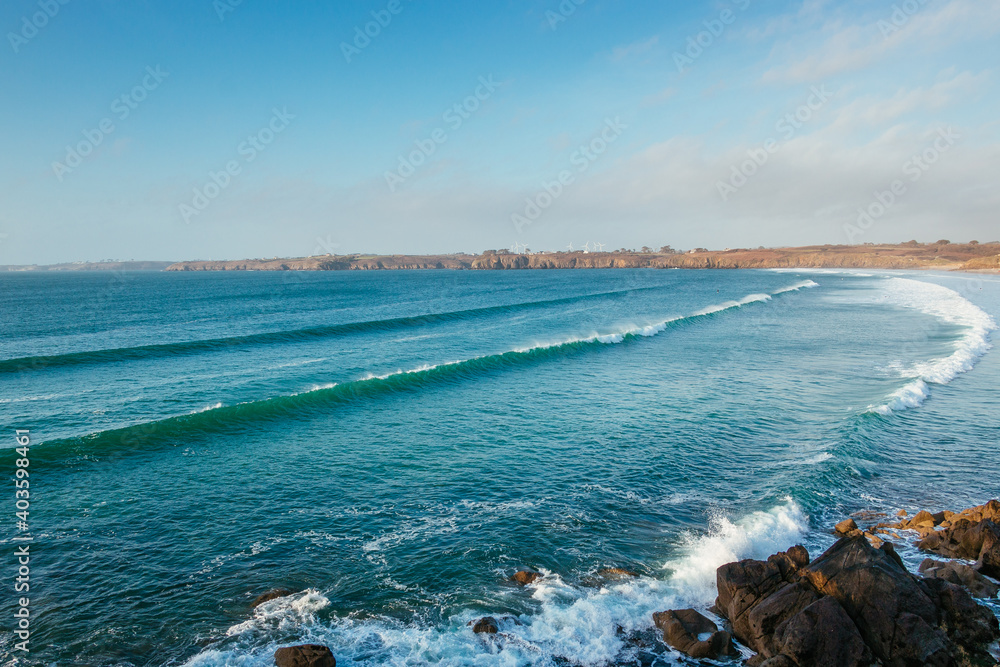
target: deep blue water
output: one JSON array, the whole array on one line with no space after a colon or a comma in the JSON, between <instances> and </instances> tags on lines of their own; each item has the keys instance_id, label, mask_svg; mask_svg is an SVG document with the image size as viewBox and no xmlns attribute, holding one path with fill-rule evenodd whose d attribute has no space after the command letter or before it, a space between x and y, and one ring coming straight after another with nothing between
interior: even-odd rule
<instances>
[{"instance_id":1,"label":"deep blue water","mask_svg":"<svg viewBox=\"0 0 1000 667\"><path fill-rule=\"evenodd\" d=\"M29 665L269 665L275 647L308 640L329 644L342 664L676 664L680 659L660 645L637 649L623 637L650 628L652 610L712 604L715 567L733 558L764 555L799 542L822 549L831 521L855 510L966 506L998 495L1000 423L999 358L988 350L1000 307L997 276L767 271L582 271L249 273L0 274L0 420L12 449L14 428L31 430L32 605L36 616ZM473 636L466 623L485 614L504 616L504 637L489 641ZM249 611L253 596L278 585L302 592ZM523 590L505 579L523 565L539 568L546 577ZM595 575L603 567L626 567L642 576L613 582ZM0 663L13 664L11 635L3 635ZM0 527L5 552L16 533L11 519ZM0 599L0 614L10 619L11 593ZM13 479L14 452L4 465Z\"/></svg>"}]
</instances>

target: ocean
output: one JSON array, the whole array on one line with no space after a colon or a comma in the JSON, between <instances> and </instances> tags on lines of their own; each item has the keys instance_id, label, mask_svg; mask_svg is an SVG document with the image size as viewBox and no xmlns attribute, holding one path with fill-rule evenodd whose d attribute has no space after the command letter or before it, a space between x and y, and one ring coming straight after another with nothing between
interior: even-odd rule
<instances>
[{"instance_id":1,"label":"ocean","mask_svg":"<svg viewBox=\"0 0 1000 667\"><path fill-rule=\"evenodd\" d=\"M265 666L278 646L307 642L330 645L340 665L687 665L652 636L652 611L712 605L717 566L804 543L814 555L833 542L830 526L852 512L963 508L999 495L1000 356L990 350L1000 312L1000 276L872 271L553 270L549 271L433 271L0 274L0 422L5 428L5 474L15 479L14 429L30 430L31 653L14 653L14 635L2 634L0 664ZM8 555L17 543L12 480L0 539ZM487 614L500 618L501 635L483 639L466 624ZM297 592L250 610L251 599L276 586ZM527 588L507 581L522 566L545 575ZM7 586L0 609L9 628L16 596ZM598 570L615 567L637 573L635 577L603 577ZM921 555L901 549L912 565Z\"/></svg>"}]
</instances>

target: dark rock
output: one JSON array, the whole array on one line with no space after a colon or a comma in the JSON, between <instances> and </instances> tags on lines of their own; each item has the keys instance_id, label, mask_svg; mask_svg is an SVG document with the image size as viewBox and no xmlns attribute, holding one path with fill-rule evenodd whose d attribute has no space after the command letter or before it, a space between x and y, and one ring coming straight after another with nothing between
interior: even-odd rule
<instances>
[{"instance_id":1,"label":"dark rock","mask_svg":"<svg viewBox=\"0 0 1000 667\"><path fill-rule=\"evenodd\" d=\"M663 639L670 646L692 657L702 659L718 659L722 657L739 655L728 632L720 631L714 622L693 609L682 609L653 613L654 624L663 631Z\"/></svg>"},{"instance_id":2,"label":"dark rock","mask_svg":"<svg viewBox=\"0 0 1000 667\"><path fill-rule=\"evenodd\" d=\"M774 645L774 634L778 626L819 599L818 594L803 583L794 583L785 585L756 605L746 615L746 634L739 632L735 634L742 643L766 657L771 657L780 652Z\"/></svg>"},{"instance_id":3,"label":"dark rock","mask_svg":"<svg viewBox=\"0 0 1000 667\"><path fill-rule=\"evenodd\" d=\"M942 611L941 624L948 636L962 647L966 653L983 657L989 657L982 647L1000 638L1000 624L994 614L988 608L978 605L964 588L941 579L931 579L926 582L931 594Z\"/></svg>"},{"instance_id":4,"label":"dark rock","mask_svg":"<svg viewBox=\"0 0 1000 667\"><path fill-rule=\"evenodd\" d=\"M987 534L984 538L977 562L976 567L981 573L994 578L1000 579L1000 534L994 531Z\"/></svg>"},{"instance_id":5,"label":"dark rock","mask_svg":"<svg viewBox=\"0 0 1000 667\"><path fill-rule=\"evenodd\" d=\"M277 667L336 667L336 661L330 649L325 646L313 644L279 648L274 655L274 662Z\"/></svg>"},{"instance_id":6,"label":"dark rock","mask_svg":"<svg viewBox=\"0 0 1000 667\"><path fill-rule=\"evenodd\" d=\"M783 655L790 657L794 664L815 667L854 667L869 663L867 648L853 621L839 604L832 597L822 597L784 622L775 632L775 644Z\"/></svg>"},{"instance_id":7,"label":"dark rock","mask_svg":"<svg viewBox=\"0 0 1000 667\"><path fill-rule=\"evenodd\" d=\"M773 563L778 566L783 579L790 582L794 579L799 569L809 564L809 555L807 550L802 545L797 545L784 552L780 552L768 557L768 561Z\"/></svg>"},{"instance_id":8,"label":"dark rock","mask_svg":"<svg viewBox=\"0 0 1000 667\"><path fill-rule=\"evenodd\" d=\"M757 663L757 667L798 667L794 661L788 656L782 654L766 660L762 662ZM750 665L750 661L746 664Z\"/></svg>"},{"instance_id":9,"label":"dark rock","mask_svg":"<svg viewBox=\"0 0 1000 667\"><path fill-rule=\"evenodd\" d=\"M848 518L836 524L834 531L838 534L843 535L847 535L859 529L854 519Z\"/></svg>"},{"instance_id":10,"label":"dark rock","mask_svg":"<svg viewBox=\"0 0 1000 667\"><path fill-rule=\"evenodd\" d=\"M729 620L732 625L735 636L739 638L752 636L746 616L747 612L774 592L785 583L777 563L752 560L744 560L738 562L725 564L717 569L717 579L718 597L715 605L722 615Z\"/></svg>"},{"instance_id":11,"label":"dark rock","mask_svg":"<svg viewBox=\"0 0 1000 667\"><path fill-rule=\"evenodd\" d=\"M250 607L251 609L256 607L265 602L275 599L288 596L294 594L294 591L284 588L274 588L260 595L251 602Z\"/></svg>"},{"instance_id":12,"label":"dark rock","mask_svg":"<svg viewBox=\"0 0 1000 667\"><path fill-rule=\"evenodd\" d=\"M493 617L483 617L474 623L473 628L473 632L476 634L495 634L499 632L499 625L497 620Z\"/></svg>"},{"instance_id":13,"label":"dark rock","mask_svg":"<svg viewBox=\"0 0 1000 667\"><path fill-rule=\"evenodd\" d=\"M860 630L865 642L880 659L889 664L938 665L945 666L951 663L954 645L938 627L938 611L929 594L912 575L884 550L872 548L863 537L842 538L807 567L800 570L800 576L821 594L830 596L840 604Z\"/></svg>"},{"instance_id":14,"label":"dark rock","mask_svg":"<svg viewBox=\"0 0 1000 667\"><path fill-rule=\"evenodd\" d=\"M930 559L926 559L919 565L919 570L926 579L935 578L965 587L973 596L981 598L995 598L1000 591L1000 587L978 572L972 567L959 562L949 561L945 562Z\"/></svg>"},{"instance_id":15,"label":"dark rock","mask_svg":"<svg viewBox=\"0 0 1000 667\"><path fill-rule=\"evenodd\" d=\"M532 583L541 577L541 574L532 570L524 569L516 572L510 579L522 586L526 586Z\"/></svg>"}]
</instances>

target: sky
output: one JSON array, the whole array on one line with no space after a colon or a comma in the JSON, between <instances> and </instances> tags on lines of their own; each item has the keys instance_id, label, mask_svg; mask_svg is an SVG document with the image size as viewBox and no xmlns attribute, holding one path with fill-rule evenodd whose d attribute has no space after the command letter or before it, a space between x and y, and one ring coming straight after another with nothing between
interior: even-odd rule
<instances>
[{"instance_id":1,"label":"sky","mask_svg":"<svg viewBox=\"0 0 1000 667\"><path fill-rule=\"evenodd\" d=\"M998 240L1000 128L997 74L1000 3L979 0L803 1L542 0L451 2L440 0L272 1L264 0L6 0L0 7L0 124L0 265L74 261L230 259L321 254L478 252L520 244L536 251L601 242L606 249L672 246L679 249L952 240Z\"/></svg>"}]
</instances>

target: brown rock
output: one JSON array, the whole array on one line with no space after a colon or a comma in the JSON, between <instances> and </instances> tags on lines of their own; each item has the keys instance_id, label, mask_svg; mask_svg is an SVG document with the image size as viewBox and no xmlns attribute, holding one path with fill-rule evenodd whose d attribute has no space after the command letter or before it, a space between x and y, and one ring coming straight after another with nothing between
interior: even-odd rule
<instances>
[{"instance_id":1,"label":"brown rock","mask_svg":"<svg viewBox=\"0 0 1000 667\"><path fill-rule=\"evenodd\" d=\"M313 644L279 648L274 655L274 662L277 667L336 667L336 661L330 649L325 646Z\"/></svg>"},{"instance_id":2,"label":"brown rock","mask_svg":"<svg viewBox=\"0 0 1000 667\"><path fill-rule=\"evenodd\" d=\"M739 638L752 636L745 614L785 583L778 565L773 562L750 560L745 560L723 565L717 569L717 581L718 597L715 605L721 615L728 619L732 625L734 634Z\"/></svg>"},{"instance_id":3,"label":"brown rock","mask_svg":"<svg viewBox=\"0 0 1000 667\"><path fill-rule=\"evenodd\" d=\"M995 533L991 533L985 536L983 543L977 562L976 567L978 571L991 577L1000 579L1000 535Z\"/></svg>"},{"instance_id":4,"label":"brown rock","mask_svg":"<svg viewBox=\"0 0 1000 667\"><path fill-rule=\"evenodd\" d=\"M919 570L925 578L937 578L965 587L974 597L983 598L995 598L1000 590L1000 586L990 580L971 567L959 562L950 561L944 562L926 558L919 566Z\"/></svg>"},{"instance_id":5,"label":"brown rock","mask_svg":"<svg viewBox=\"0 0 1000 667\"><path fill-rule=\"evenodd\" d=\"M869 663L866 646L853 621L839 604L832 597L822 597L783 623L775 634L775 643L782 655L789 656L795 665L807 665L811 667L854 667Z\"/></svg>"},{"instance_id":6,"label":"brown rock","mask_svg":"<svg viewBox=\"0 0 1000 667\"><path fill-rule=\"evenodd\" d=\"M938 665L945 667L951 663L954 646L937 626L938 613L934 602L913 576L886 550L872 548L864 538L842 538L800 573L817 591L836 600L859 628L866 643L880 660L891 664Z\"/></svg>"},{"instance_id":7,"label":"brown rock","mask_svg":"<svg viewBox=\"0 0 1000 667\"><path fill-rule=\"evenodd\" d=\"M777 565L782 577L786 581L792 581L799 569L809 564L809 555L807 550L802 545L797 545L784 552L780 552L768 557L768 561Z\"/></svg>"},{"instance_id":8,"label":"brown rock","mask_svg":"<svg viewBox=\"0 0 1000 667\"><path fill-rule=\"evenodd\" d=\"M788 656L782 654L766 660L762 662L758 663L757 667L798 667L794 661ZM750 665L749 661L747 664Z\"/></svg>"},{"instance_id":9,"label":"brown rock","mask_svg":"<svg viewBox=\"0 0 1000 667\"><path fill-rule=\"evenodd\" d=\"M693 609L682 609L653 613L654 624L663 631L663 639L670 646L692 657L702 659L718 659L722 657L739 655L728 632L722 631L709 619ZM707 636L701 640L699 636Z\"/></svg>"},{"instance_id":10,"label":"brown rock","mask_svg":"<svg viewBox=\"0 0 1000 667\"><path fill-rule=\"evenodd\" d=\"M481 618L473 624L473 632L476 634L495 634L499 632L499 625L497 620L493 617L484 617Z\"/></svg>"},{"instance_id":11,"label":"brown rock","mask_svg":"<svg viewBox=\"0 0 1000 667\"><path fill-rule=\"evenodd\" d=\"M603 568L597 571L597 575L607 579L619 579L636 577L639 575L632 571L626 569L615 567Z\"/></svg>"},{"instance_id":12,"label":"brown rock","mask_svg":"<svg viewBox=\"0 0 1000 667\"><path fill-rule=\"evenodd\" d=\"M902 509L897 512L896 516L904 518L908 516L906 510Z\"/></svg>"},{"instance_id":13,"label":"brown rock","mask_svg":"<svg viewBox=\"0 0 1000 667\"><path fill-rule=\"evenodd\" d=\"M532 583L541 577L541 574L535 571L524 569L516 572L510 579L522 586L526 586Z\"/></svg>"},{"instance_id":14,"label":"brown rock","mask_svg":"<svg viewBox=\"0 0 1000 667\"><path fill-rule=\"evenodd\" d=\"M922 510L916 514L909 522L910 527L913 528L920 526L925 526L934 527L935 523L935 520L933 515L925 510Z\"/></svg>"},{"instance_id":15,"label":"brown rock","mask_svg":"<svg viewBox=\"0 0 1000 667\"><path fill-rule=\"evenodd\" d=\"M783 623L819 599L818 595L808 585L799 582L792 584L787 584L753 607L746 615L746 635L737 633L737 639L747 646L766 657L772 657L780 652L775 645L774 636L776 629Z\"/></svg>"},{"instance_id":16,"label":"brown rock","mask_svg":"<svg viewBox=\"0 0 1000 667\"><path fill-rule=\"evenodd\" d=\"M854 519L848 518L836 524L835 529L835 533L842 535L846 535L859 529Z\"/></svg>"},{"instance_id":17,"label":"brown rock","mask_svg":"<svg viewBox=\"0 0 1000 667\"><path fill-rule=\"evenodd\" d=\"M294 591L284 588L276 588L267 591L256 598L251 602L250 607L251 609L256 607L265 602L275 599L288 596L294 594Z\"/></svg>"}]
</instances>

